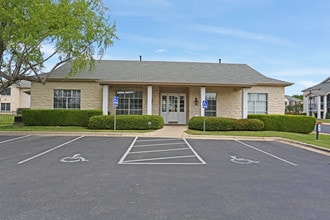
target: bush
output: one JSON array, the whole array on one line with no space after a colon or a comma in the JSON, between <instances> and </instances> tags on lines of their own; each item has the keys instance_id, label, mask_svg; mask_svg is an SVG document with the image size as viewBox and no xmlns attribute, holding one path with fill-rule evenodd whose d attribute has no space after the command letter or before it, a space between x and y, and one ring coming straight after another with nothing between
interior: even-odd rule
<instances>
[{"instance_id":1,"label":"bush","mask_svg":"<svg viewBox=\"0 0 330 220\"><path fill-rule=\"evenodd\" d=\"M246 130L253 131L258 131L263 130L264 124L263 126L263 122L257 119L235 119L231 118L213 117L205 117L205 130L210 131L242 131ZM189 129L199 130L203 130L204 117L200 116L196 116L192 118L191 118L188 125Z\"/></svg>"},{"instance_id":2,"label":"bush","mask_svg":"<svg viewBox=\"0 0 330 220\"><path fill-rule=\"evenodd\" d=\"M116 118L116 129L119 130L140 130L159 129L163 127L164 123L163 119L161 116L151 115L117 115ZM113 130L114 128L114 115L109 115L107 116L104 115L100 116L95 116L90 118L89 122L88 127L92 129L109 129Z\"/></svg>"},{"instance_id":3,"label":"bush","mask_svg":"<svg viewBox=\"0 0 330 220\"><path fill-rule=\"evenodd\" d=\"M89 118L96 115L102 115L102 110L65 110L63 109L45 110L26 109L22 111L23 122L25 125L34 126L81 126L88 127Z\"/></svg>"},{"instance_id":4,"label":"bush","mask_svg":"<svg viewBox=\"0 0 330 220\"><path fill-rule=\"evenodd\" d=\"M269 115L253 114L248 116L249 119L258 119L264 122L264 130L278 131L291 132L298 133L302 133L306 134L311 133L314 129L316 121L315 117L310 116L294 115Z\"/></svg>"},{"instance_id":5,"label":"bush","mask_svg":"<svg viewBox=\"0 0 330 220\"><path fill-rule=\"evenodd\" d=\"M330 119L330 113L329 111L326 115L326 119Z\"/></svg>"}]
</instances>

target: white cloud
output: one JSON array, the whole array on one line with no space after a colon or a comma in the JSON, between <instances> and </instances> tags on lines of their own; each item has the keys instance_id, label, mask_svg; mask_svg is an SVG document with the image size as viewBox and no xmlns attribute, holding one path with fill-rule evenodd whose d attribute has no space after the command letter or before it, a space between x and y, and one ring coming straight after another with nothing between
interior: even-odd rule
<instances>
[{"instance_id":1,"label":"white cloud","mask_svg":"<svg viewBox=\"0 0 330 220\"><path fill-rule=\"evenodd\" d=\"M228 28L219 26L201 25L191 25L187 27L189 29L202 32L206 32L219 35L225 35L239 38L243 39L260 41L265 42L277 44L291 44L288 40L280 38L275 36L258 33L250 32L242 30Z\"/></svg>"},{"instance_id":2,"label":"white cloud","mask_svg":"<svg viewBox=\"0 0 330 220\"><path fill-rule=\"evenodd\" d=\"M153 52L155 53L163 53L168 51L165 49L158 49Z\"/></svg>"},{"instance_id":3,"label":"white cloud","mask_svg":"<svg viewBox=\"0 0 330 220\"><path fill-rule=\"evenodd\" d=\"M309 80L300 80L296 82L298 83L297 84L301 85L307 88L310 87L311 87L320 83L320 82L313 81Z\"/></svg>"},{"instance_id":4,"label":"white cloud","mask_svg":"<svg viewBox=\"0 0 330 220\"><path fill-rule=\"evenodd\" d=\"M315 77L317 76L322 78L323 76L324 78L324 79L329 76L330 69L312 68L298 68L296 69L288 69L281 71L272 71L271 73L272 75L290 77L311 77L311 76Z\"/></svg>"}]
</instances>

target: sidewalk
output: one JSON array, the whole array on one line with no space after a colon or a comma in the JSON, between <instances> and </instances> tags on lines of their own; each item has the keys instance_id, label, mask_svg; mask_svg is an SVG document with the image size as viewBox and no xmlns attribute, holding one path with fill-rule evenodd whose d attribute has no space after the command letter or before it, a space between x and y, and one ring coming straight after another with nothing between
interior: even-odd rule
<instances>
[{"instance_id":1,"label":"sidewalk","mask_svg":"<svg viewBox=\"0 0 330 220\"><path fill-rule=\"evenodd\" d=\"M187 130L188 130L188 126L184 125L185 126L177 125L172 126L170 125L166 125L161 129L159 129L155 131L143 134L142 136L151 137L158 137L177 138L183 138L187 136L188 135L184 132Z\"/></svg>"}]
</instances>

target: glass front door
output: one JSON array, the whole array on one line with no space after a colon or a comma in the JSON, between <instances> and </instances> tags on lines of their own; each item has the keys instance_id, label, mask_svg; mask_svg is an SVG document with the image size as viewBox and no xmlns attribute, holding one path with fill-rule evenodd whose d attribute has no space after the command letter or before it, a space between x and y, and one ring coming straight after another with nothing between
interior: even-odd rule
<instances>
[{"instance_id":1,"label":"glass front door","mask_svg":"<svg viewBox=\"0 0 330 220\"><path fill-rule=\"evenodd\" d=\"M167 124L185 124L186 122L186 109L185 98L185 94L162 94L161 97L161 115L164 119L164 123Z\"/></svg>"}]
</instances>

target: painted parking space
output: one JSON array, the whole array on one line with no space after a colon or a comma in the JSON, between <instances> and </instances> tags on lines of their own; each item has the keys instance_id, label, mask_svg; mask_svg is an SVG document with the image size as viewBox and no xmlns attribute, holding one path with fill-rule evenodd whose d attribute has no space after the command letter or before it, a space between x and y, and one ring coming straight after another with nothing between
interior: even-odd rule
<instances>
[{"instance_id":1,"label":"painted parking space","mask_svg":"<svg viewBox=\"0 0 330 220\"><path fill-rule=\"evenodd\" d=\"M24 135L19 136L0 136L0 164L4 163L15 164L19 163L19 162L39 154L62 144L77 137L69 137L65 136L61 137L57 136L52 136L46 137L40 136Z\"/></svg>"},{"instance_id":2,"label":"painted parking space","mask_svg":"<svg viewBox=\"0 0 330 220\"><path fill-rule=\"evenodd\" d=\"M0 219L143 219L247 219L286 219L327 219L330 214L329 173L329 157L294 147L284 143L263 141L228 140L186 139L187 143L183 139L155 138L138 138L132 146L135 137L92 137L88 136L54 137L31 136L0 144L1 179L0 184ZM122 165L117 163L132 145L131 151L133 157L128 153L126 159L135 160L137 155L142 159L164 156L162 152L168 152L165 157L176 156L190 156L195 155L186 143L207 163L201 166L176 164L163 165L139 164ZM55 149L20 164L19 162L54 148ZM177 158L177 163L190 158ZM182 150L185 154L175 154ZM295 166L282 160L297 164ZM167 159L155 161L162 162Z\"/></svg>"},{"instance_id":3,"label":"painted parking space","mask_svg":"<svg viewBox=\"0 0 330 220\"><path fill-rule=\"evenodd\" d=\"M122 157L117 164L165 164L190 165L194 165L207 164L197 153L189 143L186 139L152 138L140 138L136 137L130 146Z\"/></svg>"}]
</instances>

